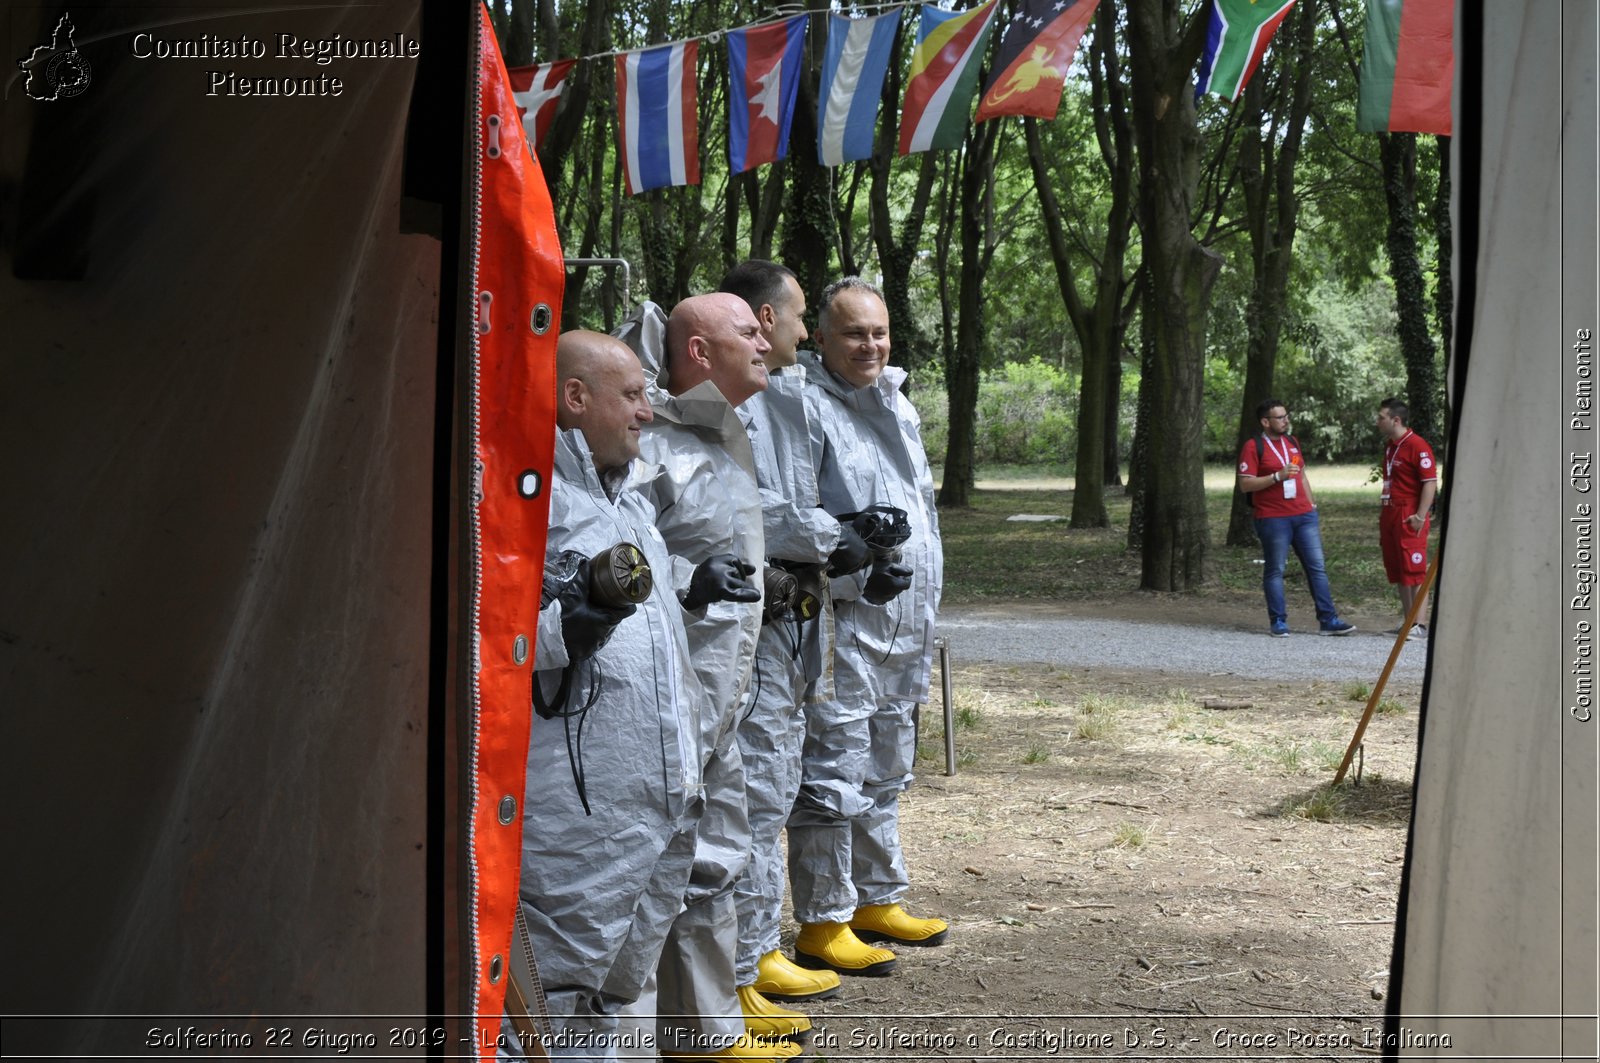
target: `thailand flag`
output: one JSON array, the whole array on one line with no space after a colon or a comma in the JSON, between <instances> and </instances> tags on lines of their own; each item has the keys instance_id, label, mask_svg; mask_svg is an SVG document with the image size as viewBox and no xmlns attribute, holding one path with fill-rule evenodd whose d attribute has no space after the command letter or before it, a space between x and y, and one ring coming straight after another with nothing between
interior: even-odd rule
<instances>
[{"instance_id":1,"label":"thailand flag","mask_svg":"<svg viewBox=\"0 0 1600 1063\"><path fill-rule=\"evenodd\" d=\"M619 106L619 147L629 194L661 187L698 184L701 178L698 156L696 67L697 41L691 40L645 50L628 52L616 56L616 93Z\"/></svg>"},{"instance_id":2,"label":"thailand flag","mask_svg":"<svg viewBox=\"0 0 1600 1063\"><path fill-rule=\"evenodd\" d=\"M840 15L831 15L822 71L818 121L819 132L818 153L820 164L831 166L871 157L878 106L900 16L899 10L880 15L854 19Z\"/></svg>"},{"instance_id":3,"label":"thailand flag","mask_svg":"<svg viewBox=\"0 0 1600 1063\"><path fill-rule=\"evenodd\" d=\"M785 158L799 82L808 16L803 14L779 23L730 31L727 36L730 74L730 163L735 174Z\"/></svg>"},{"instance_id":4,"label":"thailand flag","mask_svg":"<svg viewBox=\"0 0 1600 1063\"><path fill-rule=\"evenodd\" d=\"M508 73L530 151L534 151L547 133L558 108L560 98L567 84L567 78L578 60L562 60L551 63L510 69Z\"/></svg>"}]
</instances>

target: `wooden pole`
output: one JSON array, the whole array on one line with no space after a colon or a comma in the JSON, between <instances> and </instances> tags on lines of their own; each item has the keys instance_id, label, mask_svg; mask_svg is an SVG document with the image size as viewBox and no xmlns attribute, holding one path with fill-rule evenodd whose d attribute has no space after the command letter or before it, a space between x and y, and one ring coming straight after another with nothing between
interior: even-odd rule
<instances>
[{"instance_id":1,"label":"wooden pole","mask_svg":"<svg viewBox=\"0 0 1600 1063\"><path fill-rule=\"evenodd\" d=\"M1400 629L1383 670L1369 697L1364 711L1333 782L1336 786L1344 779L1398 658L1401 649L1406 642L1422 603L1426 600L1435 577L1440 557L1436 554L1428 569L1419 593L1415 597Z\"/></svg>"}]
</instances>

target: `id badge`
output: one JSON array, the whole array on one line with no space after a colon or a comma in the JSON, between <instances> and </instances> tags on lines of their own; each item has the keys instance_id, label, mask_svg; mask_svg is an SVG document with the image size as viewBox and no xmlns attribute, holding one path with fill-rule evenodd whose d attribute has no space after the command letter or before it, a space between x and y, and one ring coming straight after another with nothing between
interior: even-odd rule
<instances>
[{"instance_id":1,"label":"id badge","mask_svg":"<svg viewBox=\"0 0 1600 1063\"><path fill-rule=\"evenodd\" d=\"M1386 504L1390 501L1391 480L1385 478L1382 482L1381 501Z\"/></svg>"},{"instance_id":2,"label":"id badge","mask_svg":"<svg viewBox=\"0 0 1600 1063\"><path fill-rule=\"evenodd\" d=\"M1284 499L1291 500L1297 497L1297 490L1298 482L1297 478L1290 477L1282 482L1283 494Z\"/></svg>"}]
</instances>

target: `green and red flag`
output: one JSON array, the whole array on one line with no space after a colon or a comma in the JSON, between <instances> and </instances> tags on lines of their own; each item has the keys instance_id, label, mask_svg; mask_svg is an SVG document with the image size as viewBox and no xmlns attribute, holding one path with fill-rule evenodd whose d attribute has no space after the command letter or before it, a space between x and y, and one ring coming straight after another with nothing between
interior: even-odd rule
<instances>
[{"instance_id":1,"label":"green and red flag","mask_svg":"<svg viewBox=\"0 0 1600 1063\"><path fill-rule=\"evenodd\" d=\"M947 12L924 4L904 99L898 154L960 147L977 81L983 51L999 0L991 0L965 12Z\"/></svg>"},{"instance_id":2,"label":"green and red flag","mask_svg":"<svg viewBox=\"0 0 1600 1063\"><path fill-rule=\"evenodd\" d=\"M1197 101L1209 91L1236 102L1259 65L1272 38L1293 5L1294 0L1213 0L1206 41L1196 85L1195 97Z\"/></svg>"},{"instance_id":3,"label":"green and red flag","mask_svg":"<svg viewBox=\"0 0 1600 1063\"><path fill-rule=\"evenodd\" d=\"M1418 132L1450 135L1452 130L1451 106L1454 75L1454 45L1453 38L1454 0L1367 0L1357 128L1361 132Z\"/></svg>"},{"instance_id":4,"label":"green and red flag","mask_svg":"<svg viewBox=\"0 0 1600 1063\"><path fill-rule=\"evenodd\" d=\"M1082 37L1100 0L1026 0L1002 33L995 70L981 95L975 119L979 122L1006 114L1053 119L1059 110L1066 75Z\"/></svg>"}]
</instances>

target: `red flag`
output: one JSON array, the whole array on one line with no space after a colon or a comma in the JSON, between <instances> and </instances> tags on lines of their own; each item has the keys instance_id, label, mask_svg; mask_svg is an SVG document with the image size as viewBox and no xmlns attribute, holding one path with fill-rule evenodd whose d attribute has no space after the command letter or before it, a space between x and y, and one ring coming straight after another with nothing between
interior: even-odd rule
<instances>
[{"instance_id":1,"label":"red flag","mask_svg":"<svg viewBox=\"0 0 1600 1063\"><path fill-rule=\"evenodd\" d=\"M552 122L568 77L577 60L568 59L545 64L515 68L508 71L526 138L532 152L547 133Z\"/></svg>"},{"instance_id":2,"label":"red flag","mask_svg":"<svg viewBox=\"0 0 1600 1063\"><path fill-rule=\"evenodd\" d=\"M1412 131L1448 135L1452 132L1452 96L1454 77L1454 47L1453 36L1455 5L1449 0L1367 0L1365 45L1361 66L1357 129L1361 132Z\"/></svg>"},{"instance_id":3,"label":"red flag","mask_svg":"<svg viewBox=\"0 0 1600 1063\"><path fill-rule=\"evenodd\" d=\"M1002 33L999 58L978 106L975 122L1009 114L1053 119L1059 109L1065 76L1099 0L1027 0Z\"/></svg>"}]
</instances>

